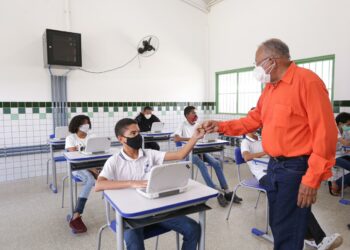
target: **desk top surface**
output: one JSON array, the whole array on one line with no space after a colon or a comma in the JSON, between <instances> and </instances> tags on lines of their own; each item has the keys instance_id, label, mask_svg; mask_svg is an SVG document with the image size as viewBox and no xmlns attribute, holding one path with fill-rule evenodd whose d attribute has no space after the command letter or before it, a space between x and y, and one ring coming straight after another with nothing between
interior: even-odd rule
<instances>
[{"instance_id":1,"label":"desk top surface","mask_svg":"<svg viewBox=\"0 0 350 250\"><path fill-rule=\"evenodd\" d=\"M145 137L149 137L160 136L168 136L174 133L175 132L154 132L148 131L150 132L141 132L141 135Z\"/></svg>"},{"instance_id":2,"label":"desk top surface","mask_svg":"<svg viewBox=\"0 0 350 250\"><path fill-rule=\"evenodd\" d=\"M141 195L134 189L106 190L104 194L106 198L113 208L117 210L121 216L126 218L145 217L164 212L174 210L178 208L187 207L196 204L205 202L209 199L217 196L218 191L207 186L192 180L190 180L187 190L184 192L179 194L161 198L153 199L149 199Z\"/></svg>"},{"instance_id":3,"label":"desk top surface","mask_svg":"<svg viewBox=\"0 0 350 250\"><path fill-rule=\"evenodd\" d=\"M229 141L218 139L212 142L197 142L194 148L210 147L215 146L229 145Z\"/></svg>"},{"instance_id":4,"label":"desk top surface","mask_svg":"<svg viewBox=\"0 0 350 250\"><path fill-rule=\"evenodd\" d=\"M255 158L253 159L254 163L259 164L265 164L267 165L270 159L270 157L262 157L260 158Z\"/></svg>"},{"instance_id":5,"label":"desk top surface","mask_svg":"<svg viewBox=\"0 0 350 250\"><path fill-rule=\"evenodd\" d=\"M95 160L100 160L109 158L111 156L121 150L117 148L110 148L110 149L108 152L100 154L95 154L87 155L82 153L78 151L70 152L64 152L63 154L66 159L71 162L81 162Z\"/></svg>"}]
</instances>

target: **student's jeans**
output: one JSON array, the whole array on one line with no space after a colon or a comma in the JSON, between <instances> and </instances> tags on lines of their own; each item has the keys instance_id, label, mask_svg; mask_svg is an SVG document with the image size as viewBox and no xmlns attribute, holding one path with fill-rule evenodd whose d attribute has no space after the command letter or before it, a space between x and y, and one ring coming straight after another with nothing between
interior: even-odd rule
<instances>
[{"instance_id":1,"label":"student's jeans","mask_svg":"<svg viewBox=\"0 0 350 250\"><path fill-rule=\"evenodd\" d=\"M79 178L82 182L83 186L82 185L82 189L79 195L79 198L77 202L76 207L74 212L78 212L78 213L82 214L85 206L85 204L92 189L95 183L95 179L91 173L87 170L76 170L78 171L74 171L74 175Z\"/></svg>"},{"instance_id":2,"label":"student's jeans","mask_svg":"<svg viewBox=\"0 0 350 250\"><path fill-rule=\"evenodd\" d=\"M312 212L310 212L310 215L309 220L307 224L307 231L305 237L305 239L313 239L317 245L321 243L324 237L326 237L326 235L324 231L322 229ZM264 175L263 177L259 179L259 184L263 187L265 188L268 184L268 179L267 175Z\"/></svg>"},{"instance_id":3,"label":"student's jeans","mask_svg":"<svg viewBox=\"0 0 350 250\"><path fill-rule=\"evenodd\" d=\"M196 165L199 169L207 185L212 188L216 188L214 183L210 177L207 166L206 167L205 162L208 162L211 167L213 167L219 181L220 185L221 188L225 190L228 189L228 186L222 169L220 161L217 160L209 154L204 152L203 156L204 162L197 154L193 154L192 159L192 163Z\"/></svg>"},{"instance_id":4,"label":"student's jeans","mask_svg":"<svg viewBox=\"0 0 350 250\"><path fill-rule=\"evenodd\" d=\"M339 157L336 159L336 163L335 165L347 170L350 171L350 157L346 156L342 156L344 157ZM344 185L345 187L350 185L350 173L349 173L344 176ZM337 183L338 187L341 187L342 185L342 178L338 178L336 181L336 185Z\"/></svg>"},{"instance_id":5,"label":"student's jeans","mask_svg":"<svg viewBox=\"0 0 350 250\"><path fill-rule=\"evenodd\" d=\"M200 238L201 230L200 225L192 219L188 217L184 216L177 217L163 222L157 223L157 225L166 229L172 230L179 233L183 235L183 239L182 250L196 250ZM129 229L124 232L124 237L126 244L128 250L145 250L144 241L144 235L146 228L139 228L137 229Z\"/></svg>"},{"instance_id":6,"label":"student's jeans","mask_svg":"<svg viewBox=\"0 0 350 250\"><path fill-rule=\"evenodd\" d=\"M304 245L304 239L306 235L308 222L310 217L311 207L305 208L301 208L297 206L297 201L299 188L303 175L305 174L308 167L308 157L300 157L286 160L276 160L271 158L268 164L267 176L268 180L268 184L266 188L269 204L269 211L270 225L274 239L274 250L302 250Z\"/></svg>"}]
</instances>

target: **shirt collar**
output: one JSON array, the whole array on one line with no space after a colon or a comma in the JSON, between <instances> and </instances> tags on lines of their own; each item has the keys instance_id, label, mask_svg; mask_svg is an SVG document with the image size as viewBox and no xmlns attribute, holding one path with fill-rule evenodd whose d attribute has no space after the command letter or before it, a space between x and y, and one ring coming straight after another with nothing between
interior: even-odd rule
<instances>
[{"instance_id":1,"label":"shirt collar","mask_svg":"<svg viewBox=\"0 0 350 250\"><path fill-rule=\"evenodd\" d=\"M133 161L137 160L141 158L145 155L145 152L141 149L139 149L138 154L138 158L136 159L134 159L130 157L124 152L123 147L120 152L121 159L122 157L125 160L129 161Z\"/></svg>"},{"instance_id":2,"label":"shirt collar","mask_svg":"<svg viewBox=\"0 0 350 250\"><path fill-rule=\"evenodd\" d=\"M246 134L246 139L252 142L254 142L259 141L259 137L258 140L253 139L255 138L250 137L247 135Z\"/></svg>"},{"instance_id":3,"label":"shirt collar","mask_svg":"<svg viewBox=\"0 0 350 250\"><path fill-rule=\"evenodd\" d=\"M186 119L185 122L186 125L190 126L194 126L198 123L196 121L193 125Z\"/></svg>"},{"instance_id":4,"label":"shirt collar","mask_svg":"<svg viewBox=\"0 0 350 250\"><path fill-rule=\"evenodd\" d=\"M293 77L297 67L295 63L293 62L292 62L285 73L281 80L281 81L291 84L292 82Z\"/></svg>"}]
</instances>

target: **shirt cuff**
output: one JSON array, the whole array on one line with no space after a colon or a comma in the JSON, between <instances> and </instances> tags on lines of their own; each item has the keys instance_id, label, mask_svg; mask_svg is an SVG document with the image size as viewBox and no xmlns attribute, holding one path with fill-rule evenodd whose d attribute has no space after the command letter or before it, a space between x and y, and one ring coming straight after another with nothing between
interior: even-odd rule
<instances>
[{"instance_id":1,"label":"shirt cuff","mask_svg":"<svg viewBox=\"0 0 350 250\"><path fill-rule=\"evenodd\" d=\"M319 188L320 184L323 180L326 180L332 176L331 168L335 165L335 159L333 158L332 160L328 160L319 156L315 154L311 154L311 155L308 161L308 169L306 173L303 177L302 180L302 184L303 184L309 187L317 189Z\"/></svg>"}]
</instances>

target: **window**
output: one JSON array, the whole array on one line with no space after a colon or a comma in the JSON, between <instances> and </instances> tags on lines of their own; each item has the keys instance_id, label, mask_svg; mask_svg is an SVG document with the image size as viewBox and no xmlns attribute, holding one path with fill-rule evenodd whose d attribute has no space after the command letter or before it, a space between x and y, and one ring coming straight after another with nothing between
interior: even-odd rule
<instances>
[{"instance_id":1,"label":"window","mask_svg":"<svg viewBox=\"0 0 350 250\"><path fill-rule=\"evenodd\" d=\"M263 85L254 79L253 74L253 67L245 68L226 71L216 73L216 105L217 113L222 114L246 114L251 108L255 106L261 93ZM307 68L315 72L324 82L329 93L330 100L333 100L333 90L334 68L335 55L325 56L305 59L295 60L296 64L301 67Z\"/></svg>"}]
</instances>

